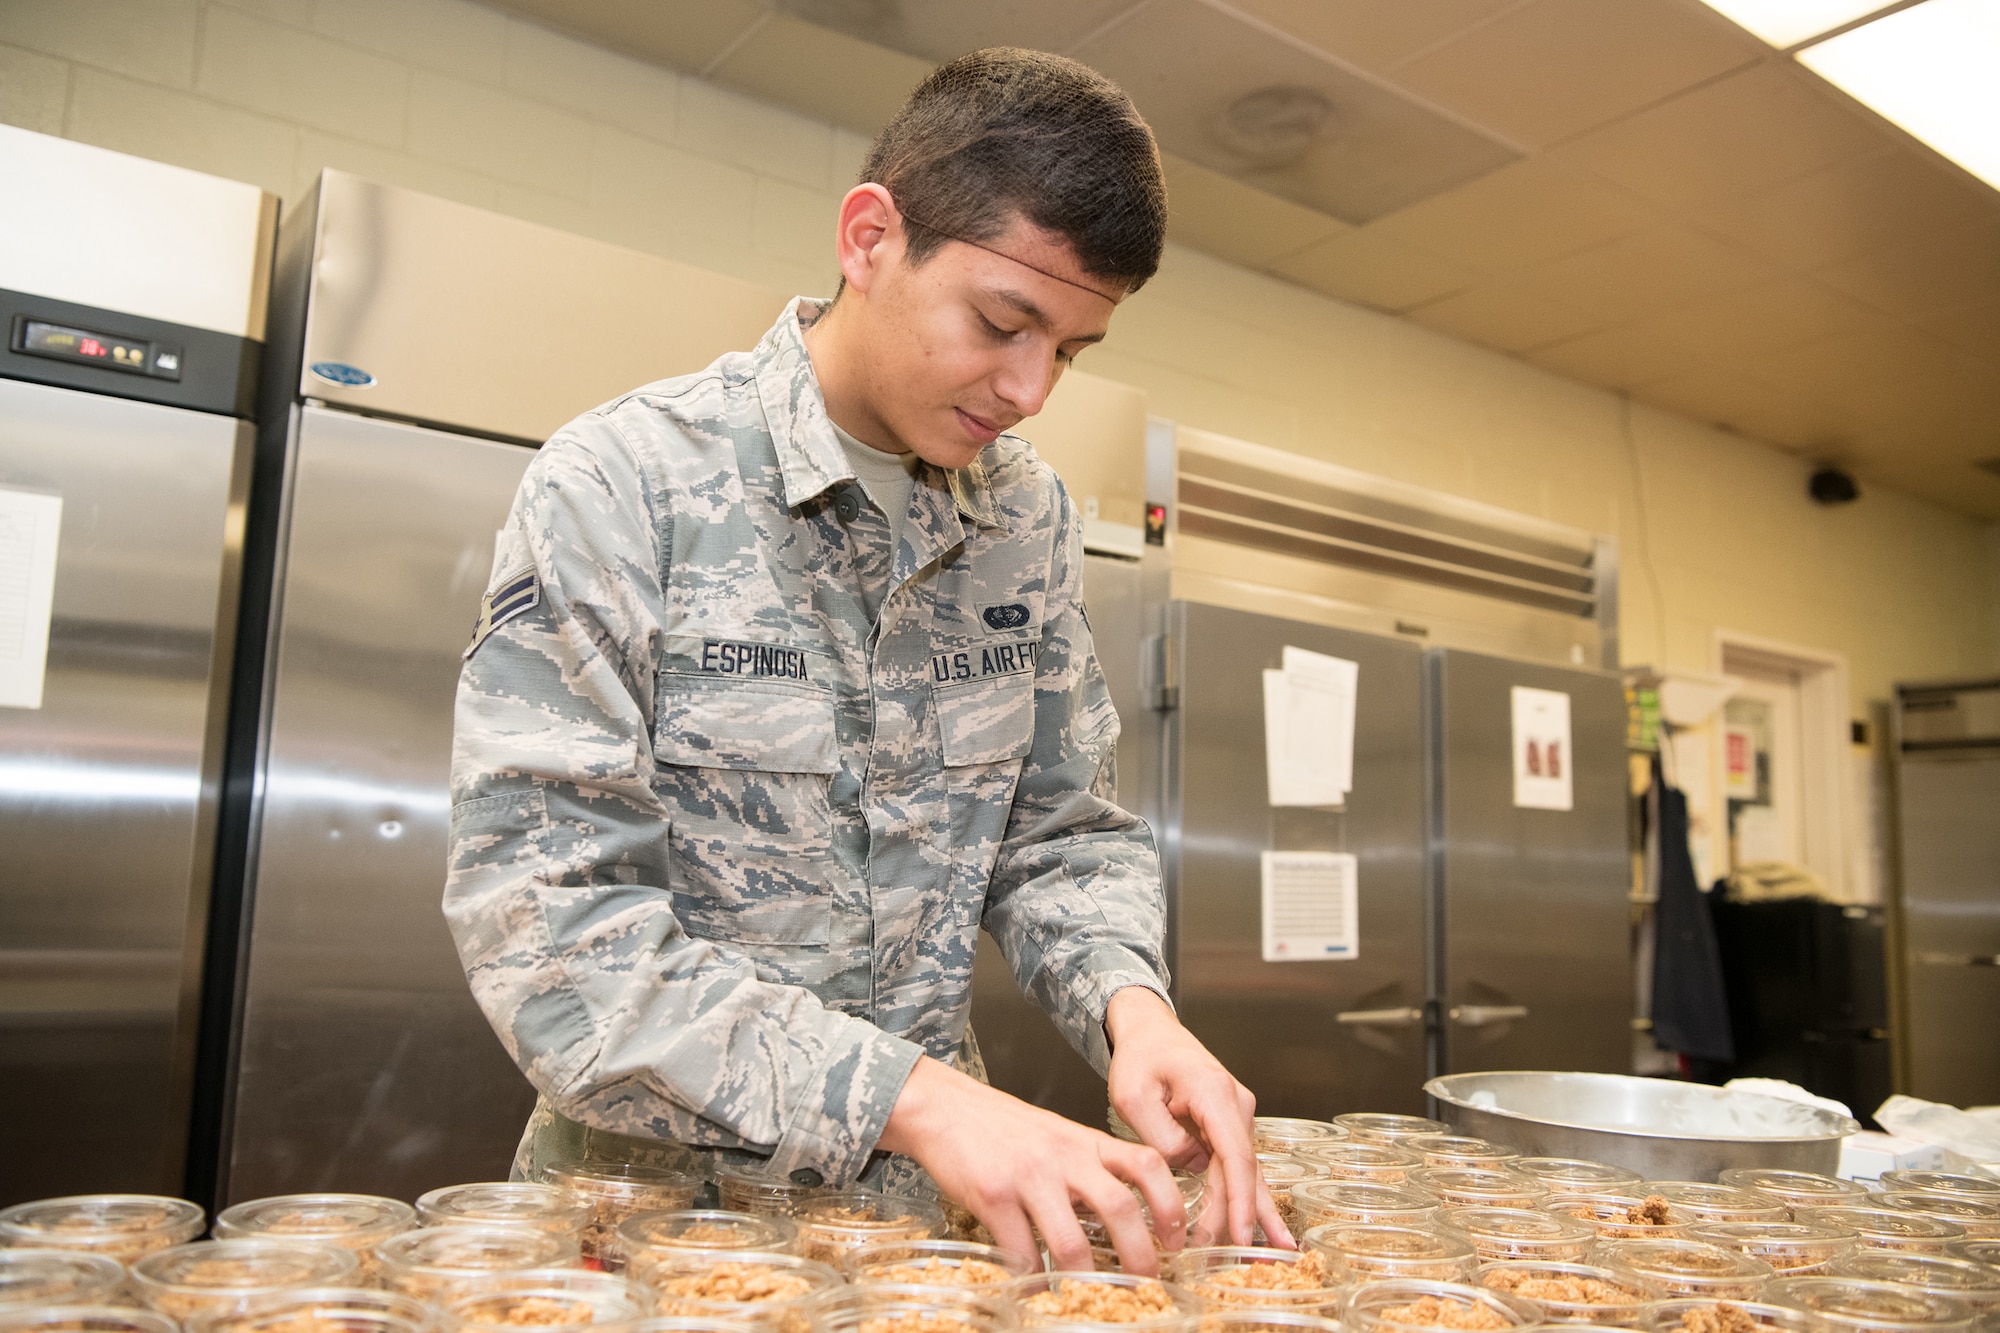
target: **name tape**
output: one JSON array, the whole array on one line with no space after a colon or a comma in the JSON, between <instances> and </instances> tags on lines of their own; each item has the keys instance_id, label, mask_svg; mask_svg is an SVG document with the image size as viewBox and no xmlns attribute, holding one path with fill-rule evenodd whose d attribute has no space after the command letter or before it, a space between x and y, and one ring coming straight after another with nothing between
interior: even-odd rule
<instances>
[{"instance_id":1,"label":"name tape","mask_svg":"<svg viewBox=\"0 0 2000 1333\"><path fill-rule=\"evenodd\" d=\"M730 641L704 640L698 668L703 672L721 675L800 680L809 680L807 653L801 650L762 644Z\"/></svg>"},{"instance_id":2,"label":"name tape","mask_svg":"<svg viewBox=\"0 0 2000 1333\"><path fill-rule=\"evenodd\" d=\"M1009 644L1003 644L934 655L930 660L934 682L940 684L957 683L1030 671L1034 668L1039 640L1030 640Z\"/></svg>"}]
</instances>

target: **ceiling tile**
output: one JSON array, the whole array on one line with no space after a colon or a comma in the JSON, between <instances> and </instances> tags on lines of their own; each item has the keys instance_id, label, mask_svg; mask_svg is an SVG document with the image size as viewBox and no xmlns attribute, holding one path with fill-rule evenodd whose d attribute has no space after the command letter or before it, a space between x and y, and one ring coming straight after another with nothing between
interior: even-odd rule
<instances>
[{"instance_id":1,"label":"ceiling tile","mask_svg":"<svg viewBox=\"0 0 2000 1333\"><path fill-rule=\"evenodd\" d=\"M712 77L718 82L803 110L870 137L895 113L910 92L934 67L930 61L891 50L784 15L777 15L758 28L715 68Z\"/></svg>"},{"instance_id":2,"label":"ceiling tile","mask_svg":"<svg viewBox=\"0 0 2000 1333\"><path fill-rule=\"evenodd\" d=\"M538 19L560 29L595 38L621 54L654 60L682 70L701 71L751 25L767 16L768 8L758 0L497 0L504 8Z\"/></svg>"},{"instance_id":3,"label":"ceiling tile","mask_svg":"<svg viewBox=\"0 0 2000 1333\"><path fill-rule=\"evenodd\" d=\"M1752 285L1777 276L1773 270L1718 243L1684 230L1659 230L1621 239L1565 258L1518 276L1514 281L1529 299L1546 299L1589 319L1591 329L1630 321L1695 300Z\"/></svg>"},{"instance_id":4,"label":"ceiling tile","mask_svg":"<svg viewBox=\"0 0 2000 1333\"><path fill-rule=\"evenodd\" d=\"M1274 194L1357 224L1493 171L1519 155L1497 142L1278 37L1194 0L1153 0L1129 19L1090 39L1071 53L1121 82L1153 125L1164 149ZM1248 93L1292 89L1322 98L1333 108L1325 127L1289 155L1275 141L1272 159L1260 164L1224 133L1231 107Z\"/></svg>"},{"instance_id":5,"label":"ceiling tile","mask_svg":"<svg viewBox=\"0 0 2000 1333\"><path fill-rule=\"evenodd\" d=\"M1597 331L1537 348L1524 354L1526 360L1570 377L1613 388L1628 389L1685 374L1704 363L1702 354L1641 325L1627 325Z\"/></svg>"},{"instance_id":6,"label":"ceiling tile","mask_svg":"<svg viewBox=\"0 0 2000 1333\"><path fill-rule=\"evenodd\" d=\"M1330 216L1267 193L1172 154L1162 154L1169 198L1169 239L1251 267L1261 267L1276 256L1291 253L1351 229L1348 225Z\"/></svg>"},{"instance_id":7,"label":"ceiling tile","mask_svg":"<svg viewBox=\"0 0 2000 1333\"><path fill-rule=\"evenodd\" d=\"M1864 330L1880 317L1856 303L1805 279L1788 277L1701 299L1652 315L1641 321L1641 328L1702 354L1702 361L1718 364Z\"/></svg>"},{"instance_id":8,"label":"ceiling tile","mask_svg":"<svg viewBox=\"0 0 2000 1333\"><path fill-rule=\"evenodd\" d=\"M1475 276L1454 264L1367 229L1354 229L1267 264L1270 270L1326 293L1389 311L1400 311L1471 285Z\"/></svg>"},{"instance_id":9,"label":"ceiling tile","mask_svg":"<svg viewBox=\"0 0 2000 1333\"><path fill-rule=\"evenodd\" d=\"M925 58L934 65L987 46L1022 46L1060 53L1132 7L1135 0L948 0L779 0L778 7L798 18L892 49Z\"/></svg>"},{"instance_id":10,"label":"ceiling tile","mask_svg":"<svg viewBox=\"0 0 2000 1333\"><path fill-rule=\"evenodd\" d=\"M1885 141L1883 126L1866 119L1808 72L1786 63L1758 64L1563 145L1560 155L1669 208L1688 211L1711 201L1769 190L1773 184L1841 162L1878 153Z\"/></svg>"},{"instance_id":11,"label":"ceiling tile","mask_svg":"<svg viewBox=\"0 0 2000 1333\"><path fill-rule=\"evenodd\" d=\"M1480 179L1375 221L1370 227L1487 275L1530 267L1647 229L1655 215L1649 208L1599 178L1544 157L1530 157Z\"/></svg>"},{"instance_id":12,"label":"ceiling tile","mask_svg":"<svg viewBox=\"0 0 2000 1333\"><path fill-rule=\"evenodd\" d=\"M1603 0L1534 0L1404 63L1393 70L1394 81L1521 143L1542 146L1575 135L1760 58L1762 44L1696 5L1608 3Z\"/></svg>"},{"instance_id":13,"label":"ceiling tile","mask_svg":"<svg viewBox=\"0 0 2000 1333\"><path fill-rule=\"evenodd\" d=\"M2000 297L2000 219L1993 225L1945 231L1929 227L1910 235L1882 239L1865 252L1814 270L1814 276L1820 281L1890 314L1909 320L1928 312Z\"/></svg>"},{"instance_id":14,"label":"ceiling tile","mask_svg":"<svg viewBox=\"0 0 2000 1333\"><path fill-rule=\"evenodd\" d=\"M1386 3L1329 3L1325 0L1228 0L1217 7L1235 9L1271 24L1334 56L1378 72L1516 4L1521 0L1425 0L1421 3L1391 0Z\"/></svg>"},{"instance_id":15,"label":"ceiling tile","mask_svg":"<svg viewBox=\"0 0 2000 1333\"><path fill-rule=\"evenodd\" d=\"M1988 422L2000 422L2000 383L1984 366L1918 329L1896 326L1879 327L1742 360L1742 371L1802 401L1821 403L1878 430L1932 424L1964 423L1984 410Z\"/></svg>"},{"instance_id":16,"label":"ceiling tile","mask_svg":"<svg viewBox=\"0 0 2000 1333\"><path fill-rule=\"evenodd\" d=\"M2000 370L2000 299L1928 312L1915 321L1920 328ZM2000 455L2000 438L1996 438L1996 455Z\"/></svg>"},{"instance_id":17,"label":"ceiling tile","mask_svg":"<svg viewBox=\"0 0 2000 1333\"><path fill-rule=\"evenodd\" d=\"M1725 427L1795 452L1809 453L1842 446L1853 429L1831 413L1803 420L1793 415L1783 395L1765 384L1729 366L1709 366L1637 389L1634 397L1701 422Z\"/></svg>"},{"instance_id":18,"label":"ceiling tile","mask_svg":"<svg viewBox=\"0 0 2000 1333\"><path fill-rule=\"evenodd\" d=\"M1408 311L1409 319L1440 331L1506 350L1516 351L1569 339L1598 327L1601 321L1516 282L1491 281Z\"/></svg>"}]
</instances>

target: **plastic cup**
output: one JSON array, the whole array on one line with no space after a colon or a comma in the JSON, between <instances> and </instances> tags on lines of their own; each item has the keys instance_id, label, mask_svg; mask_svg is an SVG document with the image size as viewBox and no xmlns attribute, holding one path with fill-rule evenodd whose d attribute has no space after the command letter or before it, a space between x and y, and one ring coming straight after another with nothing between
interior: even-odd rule
<instances>
[{"instance_id":1,"label":"plastic cup","mask_svg":"<svg viewBox=\"0 0 2000 1333\"><path fill-rule=\"evenodd\" d=\"M1174 1179L1182 1200L1184 1210L1191 1232L1201 1215L1205 1198L1205 1183L1201 1176L1176 1173ZM1086 1206L1078 1205L1076 1209L1077 1220L1088 1242L1095 1247L1113 1248L1110 1233L1102 1221ZM1143 1222L1149 1231L1154 1231L1154 1224L1150 1209L1135 1189L1134 1196L1139 1199ZM1158 1236L1155 1231L1155 1248L1161 1252Z\"/></svg>"},{"instance_id":2,"label":"plastic cup","mask_svg":"<svg viewBox=\"0 0 2000 1333\"><path fill-rule=\"evenodd\" d=\"M1882 1173L1879 1181L1880 1189L1886 1193L1918 1192L1960 1195L1979 1201L2000 1202L2000 1181L1988 1177L1949 1172L1922 1170L1901 1170Z\"/></svg>"},{"instance_id":3,"label":"plastic cup","mask_svg":"<svg viewBox=\"0 0 2000 1333\"><path fill-rule=\"evenodd\" d=\"M526 1227L554 1235L575 1236L582 1228L591 1208L585 1201L549 1185L526 1182L482 1182L443 1187L420 1196L415 1206L419 1218L425 1227L456 1225L498 1225Z\"/></svg>"},{"instance_id":4,"label":"plastic cup","mask_svg":"<svg viewBox=\"0 0 2000 1333\"><path fill-rule=\"evenodd\" d=\"M1964 1194L1951 1194L1940 1192L1898 1192L1875 1195L1878 1207L1914 1213L1961 1227L1968 1238L1979 1239L2000 1238L2000 1202Z\"/></svg>"},{"instance_id":5,"label":"plastic cup","mask_svg":"<svg viewBox=\"0 0 2000 1333\"><path fill-rule=\"evenodd\" d=\"M1057 1272L1027 1275L1010 1283L1004 1295L1017 1307L1023 1327L1058 1325L1070 1327L1192 1331L1203 1309L1202 1300L1173 1282L1118 1272Z\"/></svg>"},{"instance_id":6,"label":"plastic cup","mask_svg":"<svg viewBox=\"0 0 2000 1333\"><path fill-rule=\"evenodd\" d=\"M1286 1226L1295 1235L1303 1229L1292 1193L1296 1186L1314 1181L1330 1179L1328 1168L1324 1164L1312 1162L1290 1155L1281 1156L1258 1154L1260 1173Z\"/></svg>"},{"instance_id":7,"label":"plastic cup","mask_svg":"<svg viewBox=\"0 0 2000 1333\"><path fill-rule=\"evenodd\" d=\"M1956 1257L1875 1250L1857 1251L1835 1262L1832 1267L1837 1276L1892 1282L1915 1289L1964 1301L1978 1314L1989 1316L2000 1307L2000 1271L1977 1262Z\"/></svg>"},{"instance_id":8,"label":"plastic cup","mask_svg":"<svg viewBox=\"0 0 2000 1333\"><path fill-rule=\"evenodd\" d=\"M1653 1181L1641 1185L1629 1192L1645 1196L1657 1195L1698 1221L1784 1221L1789 1219L1790 1209L1785 1201L1760 1192L1726 1185L1686 1181Z\"/></svg>"},{"instance_id":9,"label":"plastic cup","mask_svg":"<svg viewBox=\"0 0 2000 1333\"><path fill-rule=\"evenodd\" d=\"M1345 1141L1327 1141L1301 1145L1293 1154L1306 1161L1327 1166L1330 1178L1367 1181L1371 1183L1398 1184L1405 1180L1409 1172L1421 1167L1422 1159L1418 1154L1393 1146L1376 1143Z\"/></svg>"},{"instance_id":10,"label":"plastic cup","mask_svg":"<svg viewBox=\"0 0 2000 1333\"><path fill-rule=\"evenodd\" d=\"M1441 1122L1421 1117L1388 1113L1350 1113L1334 1117L1333 1123L1346 1131L1351 1139L1362 1142L1396 1145L1408 1139L1446 1133L1449 1127Z\"/></svg>"},{"instance_id":11,"label":"plastic cup","mask_svg":"<svg viewBox=\"0 0 2000 1333\"><path fill-rule=\"evenodd\" d=\"M1340 1282L1323 1252L1313 1250L1300 1251L1260 1247L1218 1246L1185 1250L1172 1260L1172 1279L1214 1308L1241 1306L1275 1307L1325 1315L1337 1310Z\"/></svg>"},{"instance_id":12,"label":"plastic cup","mask_svg":"<svg viewBox=\"0 0 2000 1333\"><path fill-rule=\"evenodd\" d=\"M1325 1179L1298 1184L1291 1189L1292 1206L1301 1223L1306 1229L1330 1223L1377 1224L1422 1227L1436 1224L1441 1210L1436 1196L1406 1185L1369 1183L1364 1181Z\"/></svg>"},{"instance_id":13,"label":"plastic cup","mask_svg":"<svg viewBox=\"0 0 2000 1333\"><path fill-rule=\"evenodd\" d=\"M588 1213L579 1238L582 1254L615 1271L623 1262L617 1243L617 1227L628 1218L645 1213L693 1208L706 1183L697 1176L657 1167L621 1162L566 1161L550 1165L543 1173L543 1182L587 1204Z\"/></svg>"},{"instance_id":14,"label":"plastic cup","mask_svg":"<svg viewBox=\"0 0 2000 1333\"><path fill-rule=\"evenodd\" d=\"M1946 1252L1949 1256L1968 1260L2000 1269L2000 1239L1967 1238L1952 1242L1947 1247Z\"/></svg>"},{"instance_id":15,"label":"plastic cup","mask_svg":"<svg viewBox=\"0 0 2000 1333\"><path fill-rule=\"evenodd\" d=\"M330 1244L274 1239L237 1239L194 1242L159 1250L139 1260L130 1270L133 1292L146 1307L184 1322L208 1313L239 1311L259 1300L292 1288L350 1285L360 1268L353 1252Z\"/></svg>"},{"instance_id":16,"label":"plastic cup","mask_svg":"<svg viewBox=\"0 0 2000 1333\"><path fill-rule=\"evenodd\" d=\"M24 1305L0 1308L0 1333L181 1333L176 1320L149 1310L108 1305Z\"/></svg>"},{"instance_id":17,"label":"plastic cup","mask_svg":"<svg viewBox=\"0 0 2000 1333\"><path fill-rule=\"evenodd\" d=\"M371 1288L349 1287L293 1289L257 1302L238 1312L211 1314L192 1321L188 1333L431 1333L439 1319L436 1307L401 1293Z\"/></svg>"},{"instance_id":18,"label":"plastic cup","mask_svg":"<svg viewBox=\"0 0 2000 1333\"><path fill-rule=\"evenodd\" d=\"M337 1245L356 1253L364 1280L378 1280L372 1252L380 1242L416 1226L416 1211L401 1201L372 1195L319 1193L275 1196L234 1205L217 1216L213 1229L215 1239L300 1239Z\"/></svg>"},{"instance_id":19,"label":"plastic cup","mask_svg":"<svg viewBox=\"0 0 2000 1333\"><path fill-rule=\"evenodd\" d=\"M899 1197L866 1190L827 1192L801 1202L794 1219L799 1227L799 1249L804 1256L837 1266L847 1254L875 1241L936 1239L944 1234L945 1222L941 1208L925 1200Z\"/></svg>"},{"instance_id":20,"label":"plastic cup","mask_svg":"<svg viewBox=\"0 0 2000 1333\"><path fill-rule=\"evenodd\" d=\"M1858 1234L1830 1226L1791 1222L1703 1222L1688 1228L1688 1239L1743 1253L1767 1263L1781 1276L1804 1276L1825 1272L1832 1262L1857 1248Z\"/></svg>"},{"instance_id":21,"label":"plastic cup","mask_svg":"<svg viewBox=\"0 0 2000 1333\"><path fill-rule=\"evenodd\" d=\"M30 1248L0 1248L0 1307L113 1304L125 1276L124 1266L109 1256L85 1252Z\"/></svg>"},{"instance_id":22,"label":"plastic cup","mask_svg":"<svg viewBox=\"0 0 2000 1333\"><path fill-rule=\"evenodd\" d=\"M640 1214L621 1223L616 1233L616 1247L628 1270L641 1270L668 1253L743 1250L792 1253L798 1249L798 1226L790 1217L774 1215L763 1216L720 1210L682 1210Z\"/></svg>"},{"instance_id":23,"label":"plastic cup","mask_svg":"<svg viewBox=\"0 0 2000 1333\"><path fill-rule=\"evenodd\" d=\"M1349 1137L1346 1130L1327 1121L1289 1117L1257 1116L1253 1122L1253 1145L1257 1151L1293 1152L1304 1143L1342 1141Z\"/></svg>"},{"instance_id":24,"label":"plastic cup","mask_svg":"<svg viewBox=\"0 0 2000 1333\"><path fill-rule=\"evenodd\" d=\"M792 1216L804 1200L825 1191L823 1186L804 1186L786 1178L769 1175L761 1166L725 1166L717 1169L716 1178L720 1203L724 1210L762 1215Z\"/></svg>"},{"instance_id":25,"label":"plastic cup","mask_svg":"<svg viewBox=\"0 0 2000 1333\"><path fill-rule=\"evenodd\" d=\"M1637 1195L1600 1195L1561 1194L1544 1196L1539 1206L1546 1211L1575 1217L1593 1226L1601 1240L1670 1238L1682 1236L1695 1219L1684 1211L1670 1205L1665 1206L1663 1222L1640 1220L1647 1206L1647 1200Z\"/></svg>"},{"instance_id":26,"label":"plastic cup","mask_svg":"<svg viewBox=\"0 0 2000 1333\"><path fill-rule=\"evenodd\" d=\"M1970 1333L1974 1326L1973 1309L1962 1301L1927 1293L1900 1284L1829 1275L1784 1279L1771 1283L1764 1297L1769 1303L1799 1309L1811 1317L1823 1333Z\"/></svg>"},{"instance_id":27,"label":"plastic cup","mask_svg":"<svg viewBox=\"0 0 2000 1333\"><path fill-rule=\"evenodd\" d=\"M1407 1183L1413 1187L1434 1195L1445 1208L1473 1207L1534 1208L1544 1194L1537 1183L1505 1169L1466 1167L1421 1168L1410 1173Z\"/></svg>"},{"instance_id":28,"label":"plastic cup","mask_svg":"<svg viewBox=\"0 0 2000 1333\"><path fill-rule=\"evenodd\" d=\"M1647 1306L1665 1297L1664 1288L1602 1267L1575 1263L1545 1263L1537 1261L1507 1261L1484 1265L1477 1274L1477 1284L1531 1302L1542 1308L1551 1322L1627 1326L1635 1323Z\"/></svg>"},{"instance_id":29,"label":"plastic cup","mask_svg":"<svg viewBox=\"0 0 2000 1333\"><path fill-rule=\"evenodd\" d=\"M804 1308L818 1294L842 1285L841 1275L825 1263L781 1252L712 1250L667 1252L644 1272L644 1283L652 1293L654 1314L671 1316L748 1319L783 1333L803 1333L809 1322Z\"/></svg>"},{"instance_id":30,"label":"plastic cup","mask_svg":"<svg viewBox=\"0 0 2000 1333\"><path fill-rule=\"evenodd\" d=\"M105 1255L128 1265L153 1252L191 1241L202 1233L207 1220L204 1210L189 1201L163 1196L132 1194L102 1194L59 1197L23 1203L0 1210L0 1243L5 1246L78 1250Z\"/></svg>"},{"instance_id":31,"label":"plastic cup","mask_svg":"<svg viewBox=\"0 0 2000 1333\"><path fill-rule=\"evenodd\" d=\"M1450 1134L1417 1135L1401 1141L1398 1145L1421 1156L1427 1168L1454 1167L1476 1167L1490 1169L1504 1169L1522 1155L1516 1150L1474 1137Z\"/></svg>"},{"instance_id":32,"label":"plastic cup","mask_svg":"<svg viewBox=\"0 0 2000 1333\"><path fill-rule=\"evenodd\" d=\"M645 1316L650 1295L639 1286L618 1275L581 1269L544 1269L492 1274L463 1284L454 1298L444 1307L445 1323L462 1333L471 1333L475 1330L532 1328L559 1331L624 1322Z\"/></svg>"},{"instance_id":33,"label":"plastic cup","mask_svg":"<svg viewBox=\"0 0 2000 1333\"><path fill-rule=\"evenodd\" d=\"M1746 1319L1759 1328L1781 1330L1785 1333L1819 1333L1819 1326L1811 1316L1799 1309L1757 1301L1721 1302L1709 1299L1678 1298L1654 1303L1642 1313L1637 1326L1648 1333L1726 1333Z\"/></svg>"},{"instance_id":34,"label":"plastic cup","mask_svg":"<svg viewBox=\"0 0 2000 1333\"><path fill-rule=\"evenodd\" d=\"M964 1333L993 1333L1018 1327L1018 1313L994 1294L929 1285L875 1284L831 1289L810 1300L804 1314L815 1333Z\"/></svg>"},{"instance_id":35,"label":"plastic cup","mask_svg":"<svg viewBox=\"0 0 2000 1333\"><path fill-rule=\"evenodd\" d=\"M1452 1210L1444 1224L1467 1237L1482 1262L1533 1261L1547 1263L1584 1262L1597 1242L1597 1231L1592 1225L1576 1218L1541 1210L1474 1207Z\"/></svg>"},{"instance_id":36,"label":"plastic cup","mask_svg":"<svg viewBox=\"0 0 2000 1333\"><path fill-rule=\"evenodd\" d=\"M1543 1312L1533 1303L1475 1285L1410 1279L1390 1279L1364 1283L1349 1293L1342 1303L1342 1324L1349 1333L1368 1333L1372 1330L1422 1329L1461 1330L1470 1324L1474 1306L1483 1308L1485 1324L1496 1320L1503 1327L1543 1324Z\"/></svg>"},{"instance_id":37,"label":"plastic cup","mask_svg":"<svg viewBox=\"0 0 2000 1333\"><path fill-rule=\"evenodd\" d=\"M1755 1190L1779 1199L1789 1207L1824 1206L1861 1203L1869 1197L1867 1189L1856 1182L1820 1174L1771 1168L1732 1168L1720 1172L1717 1182L1723 1185Z\"/></svg>"},{"instance_id":38,"label":"plastic cup","mask_svg":"<svg viewBox=\"0 0 2000 1333\"><path fill-rule=\"evenodd\" d=\"M1523 1157L1509 1164L1508 1169L1539 1182L1545 1192L1553 1194L1625 1194L1642 1182L1639 1173L1620 1167L1579 1159L1544 1157Z\"/></svg>"},{"instance_id":39,"label":"plastic cup","mask_svg":"<svg viewBox=\"0 0 2000 1333\"><path fill-rule=\"evenodd\" d=\"M1246 1306L1238 1307L1212 1308L1203 1315L1200 1322L1201 1333L1341 1333L1341 1326L1336 1319L1288 1309Z\"/></svg>"},{"instance_id":40,"label":"plastic cup","mask_svg":"<svg viewBox=\"0 0 2000 1333\"><path fill-rule=\"evenodd\" d=\"M960 1290L996 1292L1016 1278L1039 1270L1037 1262L991 1245L945 1239L874 1242L848 1252L841 1265L852 1283L937 1286Z\"/></svg>"},{"instance_id":41,"label":"plastic cup","mask_svg":"<svg viewBox=\"0 0 2000 1333\"><path fill-rule=\"evenodd\" d=\"M1686 1239L1643 1239L1615 1241L1599 1247L1600 1262L1610 1270L1659 1287L1671 1296L1732 1300L1757 1298L1776 1273L1770 1264L1741 1252Z\"/></svg>"},{"instance_id":42,"label":"plastic cup","mask_svg":"<svg viewBox=\"0 0 2000 1333\"><path fill-rule=\"evenodd\" d=\"M1944 1253L1951 1242L1966 1238L1963 1228L1944 1220L1902 1210L1870 1207L1831 1206L1822 1208L1795 1208L1792 1215L1796 1221L1854 1231L1859 1236L1859 1247L1922 1253Z\"/></svg>"},{"instance_id":43,"label":"plastic cup","mask_svg":"<svg viewBox=\"0 0 2000 1333\"><path fill-rule=\"evenodd\" d=\"M1300 1240L1302 1249L1322 1252L1334 1276L1342 1282L1361 1282L1385 1279L1419 1279L1450 1282L1470 1280L1478 1263L1471 1241L1456 1232L1392 1226L1338 1223L1311 1228Z\"/></svg>"},{"instance_id":44,"label":"plastic cup","mask_svg":"<svg viewBox=\"0 0 2000 1333\"><path fill-rule=\"evenodd\" d=\"M376 1246L375 1263L385 1287L428 1302L448 1301L463 1284L497 1271L515 1271L574 1265L580 1256L575 1237L555 1235L529 1227L460 1225L418 1228L394 1236Z\"/></svg>"}]
</instances>

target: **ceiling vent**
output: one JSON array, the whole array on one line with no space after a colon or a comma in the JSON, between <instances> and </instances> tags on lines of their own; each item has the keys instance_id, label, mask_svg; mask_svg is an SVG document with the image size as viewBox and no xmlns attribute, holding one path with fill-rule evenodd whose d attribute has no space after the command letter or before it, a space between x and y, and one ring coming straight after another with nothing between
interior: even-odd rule
<instances>
[{"instance_id":1,"label":"ceiling vent","mask_svg":"<svg viewBox=\"0 0 2000 1333\"><path fill-rule=\"evenodd\" d=\"M1328 98L1317 90L1298 86L1272 86L1251 91L1231 101L1211 132L1217 144L1250 167L1266 169L1287 166L1297 161L1321 138L1334 118L1334 107Z\"/></svg>"}]
</instances>

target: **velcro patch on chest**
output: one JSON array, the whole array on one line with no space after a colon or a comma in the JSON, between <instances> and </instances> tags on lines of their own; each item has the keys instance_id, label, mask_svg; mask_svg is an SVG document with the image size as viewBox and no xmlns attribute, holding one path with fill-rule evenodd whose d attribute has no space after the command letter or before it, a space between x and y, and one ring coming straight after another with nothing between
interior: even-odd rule
<instances>
[{"instance_id":1,"label":"velcro patch on chest","mask_svg":"<svg viewBox=\"0 0 2000 1333\"><path fill-rule=\"evenodd\" d=\"M1028 627L1033 614L1027 603L1017 602L980 603L977 608L981 622L989 633L1008 633L1020 630Z\"/></svg>"},{"instance_id":2,"label":"velcro patch on chest","mask_svg":"<svg viewBox=\"0 0 2000 1333\"><path fill-rule=\"evenodd\" d=\"M981 646L935 654L931 659L931 670L934 683L943 685L1029 672L1034 669L1040 644L1039 639L1028 639L1015 642Z\"/></svg>"},{"instance_id":3,"label":"velcro patch on chest","mask_svg":"<svg viewBox=\"0 0 2000 1333\"><path fill-rule=\"evenodd\" d=\"M531 567L502 579L482 600L472 639L462 656L467 658L500 626L537 606L540 600L540 588L537 573Z\"/></svg>"},{"instance_id":4,"label":"velcro patch on chest","mask_svg":"<svg viewBox=\"0 0 2000 1333\"><path fill-rule=\"evenodd\" d=\"M714 675L753 678L810 681L809 654L801 649L750 642L707 639L703 641L697 665L701 672Z\"/></svg>"}]
</instances>

